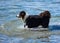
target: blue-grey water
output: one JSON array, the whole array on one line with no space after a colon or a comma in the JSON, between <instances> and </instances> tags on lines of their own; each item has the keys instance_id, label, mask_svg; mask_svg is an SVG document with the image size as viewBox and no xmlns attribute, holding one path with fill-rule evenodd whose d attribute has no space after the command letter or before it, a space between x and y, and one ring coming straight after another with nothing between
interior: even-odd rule
<instances>
[{"instance_id":1,"label":"blue-grey water","mask_svg":"<svg viewBox=\"0 0 60 43\"><path fill-rule=\"evenodd\" d=\"M59 33L60 33L59 31L60 31L60 0L0 0L0 43L60 43L60 34ZM27 15L35 15L38 14L46 10L49 10L50 11L52 17L51 16L50 23L49 23L49 29L52 33L54 33L54 34L52 34L46 38L40 38L40 39L32 39L32 38L28 38L27 40L22 38L22 37L20 37L20 35L19 36L14 35L16 33L17 34L21 33L19 29L20 27L24 27L22 26L24 24L21 22L21 20L18 19L16 16L17 14L19 14L19 12L23 10L27 12ZM11 36L12 34L13 36ZM32 35L34 37L34 35ZM45 40L44 42L43 40ZM47 39L48 41L46 41ZM54 33L54 32L56 32ZM55 33L57 33L55 34ZM7 34L9 34L7 35ZM18 29L17 29L18 28Z\"/></svg>"}]
</instances>

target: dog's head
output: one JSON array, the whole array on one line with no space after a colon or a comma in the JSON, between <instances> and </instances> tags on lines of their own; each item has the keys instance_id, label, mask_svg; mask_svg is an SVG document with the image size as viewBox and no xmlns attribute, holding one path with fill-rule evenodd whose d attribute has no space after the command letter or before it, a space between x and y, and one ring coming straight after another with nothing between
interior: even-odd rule
<instances>
[{"instance_id":1,"label":"dog's head","mask_svg":"<svg viewBox=\"0 0 60 43\"><path fill-rule=\"evenodd\" d=\"M19 14L19 15L16 16L16 17L24 19L25 15L26 17L26 12L25 11L21 11Z\"/></svg>"},{"instance_id":2,"label":"dog's head","mask_svg":"<svg viewBox=\"0 0 60 43\"><path fill-rule=\"evenodd\" d=\"M40 17L46 17L51 18L51 15L49 11L46 11L42 12L40 15L39 13Z\"/></svg>"}]
</instances>

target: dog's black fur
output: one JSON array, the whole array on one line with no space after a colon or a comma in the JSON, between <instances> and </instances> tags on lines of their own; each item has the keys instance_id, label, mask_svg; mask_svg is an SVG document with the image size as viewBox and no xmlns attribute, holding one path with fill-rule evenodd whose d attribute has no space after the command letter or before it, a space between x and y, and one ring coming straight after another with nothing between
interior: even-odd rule
<instances>
[{"instance_id":1,"label":"dog's black fur","mask_svg":"<svg viewBox=\"0 0 60 43\"><path fill-rule=\"evenodd\" d=\"M41 16L37 15L29 15L26 19L25 21L27 26L29 27L27 28L32 28L40 26L40 25L44 28L48 28L49 24L50 16L51 16L49 11L46 11L41 14L39 15Z\"/></svg>"},{"instance_id":2,"label":"dog's black fur","mask_svg":"<svg viewBox=\"0 0 60 43\"><path fill-rule=\"evenodd\" d=\"M43 12L38 15L30 15L26 18L25 22L28 27L28 28L32 28L40 26L40 25L44 28L48 28L49 24L49 21L51 16L49 11L45 11ZM25 11L21 11L18 17L19 18L25 19L23 18L26 16L26 12Z\"/></svg>"},{"instance_id":3,"label":"dog's black fur","mask_svg":"<svg viewBox=\"0 0 60 43\"><path fill-rule=\"evenodd\" d=\"M38 15L31 15L26 18L25 22L28 27L28 28L32 28L37 27L40 25L41 25L42 21L42 17L41 19Z\"/></svg>"}]
</instances>

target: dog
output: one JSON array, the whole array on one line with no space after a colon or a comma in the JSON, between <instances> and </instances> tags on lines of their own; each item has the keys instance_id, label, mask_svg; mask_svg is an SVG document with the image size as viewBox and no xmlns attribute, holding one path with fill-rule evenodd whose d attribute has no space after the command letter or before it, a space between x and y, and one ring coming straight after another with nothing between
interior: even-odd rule
<instances>
[{"instance_id":1,"label":"dog","mask_svg":"<svg viewBox=\"0 0 60 43\"><path fill-rule=\"evenodd\" d=\"M22 18L22 21L23 19L25 23L24 27L27 26L29 28L34 28L40 26L40 25L44 28L48 28L49 24L49 22L51 15L49 11L45 11L41 13L38 15L30 15L26 17L26 12L24 11L22 11L18 14L20 15L16 17L21 18Z\"/></svg>"}]
</instances>

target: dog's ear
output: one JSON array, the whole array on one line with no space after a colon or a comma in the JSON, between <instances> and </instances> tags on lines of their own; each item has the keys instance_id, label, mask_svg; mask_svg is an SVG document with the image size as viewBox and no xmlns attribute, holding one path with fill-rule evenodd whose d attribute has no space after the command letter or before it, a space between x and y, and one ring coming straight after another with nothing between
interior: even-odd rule
<instances>
[{"instance_id":1,"label":"dog's ear","mask_svg":"<svg viewBox=\"0 0 60 43\"><path fill-rule=\"evenodd\" d=\"M44 16L46 16L50 18L51 18L51 15L49 11L44 11L43 14L44 12Z\"/></svg>"},{"instance_id":2,"label":"dog's ear","mask_svg":"<svg viewBox=\"0 0 60 43\"><path fill-rule=\"evenodd\" d=\"M42 17L44 16L43 13L40 13L39 16Z\"/></svg>"},{"instance_id":3,"label":"dog's ear","mask_svg":"<svg viewBox=\"0 0 60 43\"><path fill-rule=\"evenodd\" d=\"M45 11L41 13L38 15L41 17L46 17L51 18L51 15L49 11Z\"/></svg>"}]
</instances>

